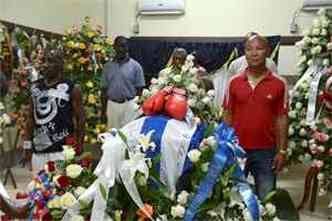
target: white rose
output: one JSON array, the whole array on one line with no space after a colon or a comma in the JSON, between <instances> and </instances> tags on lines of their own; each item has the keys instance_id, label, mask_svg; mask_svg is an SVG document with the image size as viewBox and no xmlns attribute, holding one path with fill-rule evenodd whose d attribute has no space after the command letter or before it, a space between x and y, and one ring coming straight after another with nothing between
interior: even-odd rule
<instances>
[{"instance_id":1,"label":"white rose","mask_svg":"<svg viewBox=\"0 0 332 221\"><path fill-rule=\"evenodd\" d=\"M67 176L68 176L74 179L78 177L81 173L83 169L80 165L76 164L70 164L72 165L68 165L66 169L66 172Z\"/></svg>"},{"instance_id":2,"label":"white rose","mask_svg":"<svg viewBox=\"0 0 332 221\"><path fill-rule=\"evenodd\" d=\"M189 61L193 61L195 58L196 57L191 54L189 54L188 56L187 54L186 60Z\"/></svg>"},{"instance_id":3,"label":"white rose","mask_svg":"<svg viewBox=\"0 0 332 221\"><path fill-rule=\"evenodd\" d=\"M213 90L209 90L207 93L208 96L213 97L215 96L215 91Z\"/></svg>"},{"instance_id":4,"label":"white rose","mask_svg":"<svg viewBox=\"0 0 332 221\"><path fill-rule=\"evenodd\" d=\"M320 29L318 28L314 28L312 31L312 35L316 36L320 35Z\"/></svg>"},{"instance_id":5,"label":"white rose","mask_svg":"<svg viewBox=\"0 0 332 221\"><path fill-rule=\"evenodd\" d=\"M176 217L183 218L185 213L185 208L183 206L179 205L175 206L172 206L171 209L171 214L173 218L178 218Z\"/></svg>"},{"instance_id":6,"label":"white rose","mask_svg":"<svg viewBox=\"0 0 332 221\"><path fill-rule=\"evenodd\" d=\"M80 186L76 188L74 192L76 196L77 197L81 196L86 190L86 188Z\"/></svg>"},{"instance_id":7,"label":"white rose","mask_svg":"<svg viewBox=\"0 0 332 221\"><path fill-rule=\"evenodd\" d=\"M57 198L54 198L47 203L47 207L51 209L56 208L61 208L61 202L59 197L55 197Z\"/></svg>"},{"instance_id":8,"label":"white rose","mask_svg":"<svg viewBox=\"0 0 332 221\"><path fill-rule=\"evenodd\" d=\"M323 181L325 177L323 173L319 173L317 176L317 178L319 181Z\"/></svg>"},{"instance_id":9,"label":"white rose","mask_svg":"<svg viewBox=\"0 0 332 221\"><path fill-rule=\"evenodd\" d=\"M312 42L311 38L307 36L308 37L304 37L303 40L304 44L307 45L311 44Z\"/></svg>"},{"instance_id":10,"label":"white rose","mask_svg":"<svg viewBox=\"0 0 332 221\"><path fill-rule=\"evenodd\" d=\"M85 220L83 216L79 215L74 215L71 219L70 221L84 221Z\"/></svg>"},{"instance_id":11,"label":"white rose","mask_svg":"<svg viewBox=\"0 0 332 221\"><path fill-rule=\"evenodd\" d=\"M158 79L154 78L152 78L150 82L152 83L150 84L157 84L158 83Z\"/></svg>"},{"instance_id":12,"label":"white rose","mask_svg":"<svg viewBox=\"0 0 332 221\"><path fill-rule=\"evenodd\" d=\"M188 86L188 90L194 93L198 91L198 88L196 84L192 83Z\"/></svg>"},{"instance_id":13,"label":"white rose","mask_svg":"<svg viewBox=\"0 0 332 221\"><path fill-rule=\"evenodd\" d=\"M317 13L318 16L325 16L326 12L326 9L324 8L320 8L318 12Z\"/></svg>"},{"instance_id":14,"label":"white rose","mask_svg":"<svg viewBox=\"0 0 332 221\"><path fill-rule=\"evenodd\" d=\"M307 65L310 66L313 64L313 60L311 59L307 61Z\"/></svg>"},{"instance_id":15,"label":"white rose","mask_svg":"<svg viewBox=\"0 0 332 221\"><path fill-rule=\"evenodd\" d=\"M307 132L306 129L302 128L301 127L299 134L299 135L303 137L306 136Z\"/></svg>"},{"instance_id":16,"label":"white rose","mask_svg":"<svg viewBox=\"0 0 332 221\"><path fill-rule=\"evenodd\" d=\"M303 106L304 105L300 102L297 102L295 106L296 109L300 110Z\"/></svg>"},{"instance_id":17,"label":"white rose","mask_svg":"<svg viewBox=\"0 0 332 221\"><path fill-rule=\"evenodd\" d=\"M320 28L321 24L320 19L316 18L315 18L312 23L312 26L315 28Z\"/></svg>"},{"instance_id":18,"label":"white rose","mask_svg":"<svg viewBox=\"0 0 332 221\"><path fill-rule=\"evenodd\" d=\"M62 206L66 208L72 207L76 202L76 198L69 192L66 192L65 194L61 196L60 201Z\"/></svg>"},{"instance_id":19,"label":"white rose","mask_svg":"<svg viewBox=\"0 0 332 221\"><path fill-rule=\"evenodd\" d=\"M208 104L211 100L210 97L204 97L202 100L202 101L204 104Z\"/></svg>"},{"instance_id":20,"label":"white rose","mask_svg":"<svg viewBox=\"0 0 332 221\"><path fill-rule=\"evenodd\" d=\"M210 136L206 139L206 143L210 146L214 146L218 143L217 142L214 136Z\"/></svg>"},{"instance_id":21,"label":"white rose","mask_svg":"<svg viewBox=\"0 0 332 221\"><path fill-rule=\"evenodd\" d=\"M330 42L327 44L327 48L328 50L332 50L332 42Z\"/></svg>"},{"instance_id":22,"label":"white rose","mask_svg":"<svg viewBox=\"0 0 332 221\"><path fill-rule=\"evenodd\" d=\"M203 172L207 172L208 171L209 163L208 162L201 165L201 169Z\"/></svg>"},{"instance_id":23,"label":"white rose","mask_svg":"<svg viewBox=\"0 0 332 221\"><path fill-rule=\"evenodd\" d=\"M149 97L151 94L151 92L147 89L143 89L142 94L143 97Z\"/></svg>"},{"instance_id":24,"label":"white rose","mask_svg":"<svg viewBox=\"0 0 332 221\"><path fill-rule=\"evenodd\" d=\"M176 82L181 82L182 78L183 77L179 74L178 74L174 76L173 75L173 80Z\"/></svg>"},{"instance_id":25,"label":"white rose","mask_svg":"<svg viewBox=\"0 0 332 221\"><path fill-rule=\"evenodd\" d=\"M294 135L294 131L293 127L289 127L288 132L289 137L290 136Z\"/></svg>"},{"instance_id":26,"label":"white rose","mask_svg":"<svg viewBox=\"0 0 332 221\"><path fill-rule=\"evenodd\" d=\"M301 146L304 148L308 147L308 143L307 140L303 140L301 143Z\"/></svg>"},{"instance_id":27,"label":"white rose","mask_svg":"<svg viewBox=\"0 0 332 221\"><path fill-rule=\"evenodd\" d=\"M196 75L198 72L198 68L194 67L190 69L189 72L191 75Z\"/></svg>"},{"instance_id":28,"label":"white rose","mask_svg":"<svg viewBox=\"0 0 332 221\"><path fill-rule=\"evenodd\" d=\"M290 141L288 145L290 149L295 149L296 147L296 143L294 141Z\"/></svg>"},{"instance_id":29,"label":"white rose","mask_svg":"<svg viewBox=\"0 0 332 221\"><path fill-rule=\"evenodd\" d=\"M182 205L186 205L187 202L190 194L188 192L184 191L183 191L178 195L177 200L177 202Z\"/></svg>"},{"instance_id":30,"label":"white rose","mask_svg":"<svg viewBox=\"0 0 332 221\"><path fill-rule=\"evenodd\" d=\"M199 150L195 149L193 150L192 150L187 154L190 160L194 163L199 161L201 154L201 152Z\"/></svg>"},{"instance_id":31,"label":"white rose","mask_svg":"<svg viewBox=\"0 0 332 221\"><path fill-rule=\"evenodd\" d=\"M267 203L265 207L268 214L270 215L274 215L276 212L276 207L272 204L271 203Z\"/></svg>"},{"instance_id":32,"label":"white rose","mask_svg":"<svg viewBox=\"0 0 332 221\"><path fill-rule=\"evenodd\" d=\"M192 98L188 100L188 104L190 107L194 107L196 104L196 100Z\"/></svg>"},{"instance_id":33,"label":"white rose","mask_svg":"<svg viewBox=\"0 0 332 221\"><path fill-rule=\"evenodd\" d=\"M288 114L289 117L293 119L295 119L297 114L296 111L290 111Z\"/></svg>"},{"instance_id":34,"label":"white rose","mask_svg":"<svg viewBox=\"0 0 332 221\"><path fill-rule=\"evenodd\" d=\"M63 147L63 151L66 162L67 161L74 159L75 155L75 151L71 146L65 145Z\"/></svg>"},{"instance_id":35,"label":"white rose","mask_svg":"<svg viewBox=\"0 0 332 221\"><path fill-rule=\"evenodd\" d=\"M325 147L321 145L317 147L318 151L322 153L325 152Z\"/></svg>"},{"instance_id":36,"label":"white rose","mask_svg":"<svg viewBox=\"0 0 332 221\"><path fill-rule=\"evenodd\" d=\"M328 31L326 29L322 29L321 34L320 32L321 36L325 36L328 35Z\"/></svg>"},{"instance_id":37,"label":"white rose","mask_svg":"<svg viewBox=\"0 0 332 221\"><path fill-rule=\"evenodd\" d=\"M329 66L330 64L330 63L329 59L324 59L323 62L323 66Z\"/></svg>"},{"instance_id":38,"label":"white rose","mask_svg":"<svg viewBox=\"0 0 332 221\"><path fill-rule=\"evenodd\" d=\"M319 42L319 38L315 37L313 38L312 39L312 44L317 45Z\"/></svg>"},{"instance_id":39,"label":"white rose","mask_svg":"<svg viewBox=\"0 0 332 221\"><path fill-rule=\"evenodd\" d=\"M2 115L2 117L4 125L8 125L11 124L11 119L9 115L5 113Z\"/></svg>"}]
</instances>

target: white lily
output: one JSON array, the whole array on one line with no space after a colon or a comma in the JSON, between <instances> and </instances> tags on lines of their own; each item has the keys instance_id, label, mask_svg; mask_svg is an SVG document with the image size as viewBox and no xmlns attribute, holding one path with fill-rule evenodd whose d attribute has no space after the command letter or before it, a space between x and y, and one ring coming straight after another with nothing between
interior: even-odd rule
<instances>
[{"instance_id":1,"label":"white lily","mask_svg":"<svg viewBox=\"0 0 332 221\"><path fill-rule=\"evenodd\" d=\"M150 131L145 135L141 134L138 139L138 143L140 148L141 148L143 152L145 152L151 148L153 150L156 146L156 145L152 140L151 142L151 138L152 134L156 131L152 130Z\"/></svg>"}]
</instances>

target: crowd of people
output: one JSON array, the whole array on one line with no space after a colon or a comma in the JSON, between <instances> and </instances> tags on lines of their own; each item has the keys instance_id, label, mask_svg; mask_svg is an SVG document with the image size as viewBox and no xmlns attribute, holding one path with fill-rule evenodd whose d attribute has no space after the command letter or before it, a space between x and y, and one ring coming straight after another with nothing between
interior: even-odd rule
<instances>
[{"instance_id":1,"label":"crowd of people","mask_svg":"<svg viewBox=\"0 0 332 221\"><path fill-rule=\"evenodd\" d=\"M269 58L270 48L268 40L256 33L250 33L245 40L245 55L232 62L229 71L229 78L224 103L219 105L224 109L224 121L235 128L240 143L247 153L247 160L245 170L246 174L250 174L254 177L257 196L262 200L271 191L276 188L276 176L282 169L285 163L286 157L288 125L288 92L287 83L278 75L275 63ZM63 76L63 56L57 51L50 50L46 54L46 65L43 71L44 78L33 85L31 91L28 125L28 132L24 138L24 148L27 161L31 162L33 174L37 173L47 161L52 160L63 159L63 145L70 143L74 144L77 154L81 153L84 140L85 111L82 101L82 93L79 88ZM134 100L135 97L140 95L146 84L143 70L140 64L129 56L128 40L122 36L118 36L114 42L115 57L104 65L101 83L101 96L102 104L101 117L103 121L107 122L108 128L120 128L139 116L138 107ZM165 69L160 71L159 76L167 74L170 69L180 69L184 63L188 52L181 48L176 48L173 53ZM21 213L12 209L2 200L0 207L12 214ZM203 76L207 74L205 69L199 65L199 75ZM5 88L6 84L2 83L1 88Z\"/></svg>"}]
</instances>

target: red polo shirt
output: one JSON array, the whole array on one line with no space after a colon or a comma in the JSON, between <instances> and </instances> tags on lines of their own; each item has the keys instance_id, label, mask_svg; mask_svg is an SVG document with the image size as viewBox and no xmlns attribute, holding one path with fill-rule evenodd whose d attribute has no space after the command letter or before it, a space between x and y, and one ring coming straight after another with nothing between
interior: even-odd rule
<instances>
[{"instance_id":1,"label":"red polo shirt","mask_svg":"<svg viewBox=\"0 0 332 221\"><path fill-rule=\"evenodd\" d=\"M286 81L277 75L270 72L258 83L254 89L249 84L246 70L230 79L227 90L224 106L225 110L229 110L232 114L232 126L234 127L239 138L240 143L244 149L266 149L276 145L276 138L273 123L277 116L287 114L288 102L288 90Z\"/></svg>"}]
</instances>

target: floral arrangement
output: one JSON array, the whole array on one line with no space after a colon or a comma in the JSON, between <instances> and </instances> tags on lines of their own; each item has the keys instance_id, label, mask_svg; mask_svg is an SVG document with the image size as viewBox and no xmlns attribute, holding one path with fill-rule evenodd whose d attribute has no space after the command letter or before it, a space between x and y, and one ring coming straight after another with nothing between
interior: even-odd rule
<instances>
[{"instance_id":1,"label":"floral arrangement","mask_svg":"<svg viewBox=\"0 0 332 221\"><path fill-rule=\"evenodd\" d=\"M331 65L332 40L331 42L332 25L331 21L332 17L332 10L321 9L318 13L318 17L313 20L312 28L305 32L304 38L296 44L299 47L301 56L298 67L300 78L291 92L291 99L289 117L290 120L288 153L289 163L302 163L319 172L317 176L320 184L319 193L321 195L325 194L327 190L328 178L331 176L332 166L331 156L332 158L331 140L330 136L331 132L331 125L332 119L331 111L325 103L326 97L330 93L329 88L325 88L328 77L323 74L320 79L316 80L318 75L316 70L320 70ZM311 123L307 121L308 110L309 106L314 107L316 111L314 112L315 118ZM315 80L318 85L316 87L318 92L312 92L311 88Z\"/></svg>"},{"instance_id":2,"label":"floral arrangement","mask_svg":"<svg viewBox=\"0 0 332 221\"><path fill-rule=\"evenodd\" d=\"M66 210L74 204L79 196L91 185L96 178L92 171L92 162L91 157L88 153L79 158L75 156L75 152L73 148L69 146L64 146L64 150L65 160L55 161L50 161L45 165L45 169L39 172L38 174L29 185L30 191L28 195L28 200L30 207L30 217L47 221L53 221L62 220L63 217ZM89 215L86 211L91 209L89 204L84 206L82 202L81 220L89 220Z\"/></svg>"},{"instance_id":3,"label":"floral arrangement","mask_svg":"<svg viewBox=\"0 0 332 221\"><path fill-rule=\"evenodd\" d=\"M99 119L101 107L100 94L100 88L99 84L103 66L113 54L112 39L103 35L102 28L101 26L93 27L90 18L86 16L80 28L75 27L75 26L65 32L63 39L63 45L65 52L65 71L67 76L80 86L84 96L84 103L86 115L86 132L85 143L90 144L98 143L96 138L98 134L106 130L106 125L99 123Z\"/></svg>"},{"instance_id":4,"label":"floral arrangement","mask_svg":"<svg viewBox=\"0 0 332 221\"><path fill-rule=\"evenodd\" d=\"M218 120L218 109L215 107L213 102L214 98L214 90L210 90L208 91L203 87L202 83L198 77L198 73L199 69L194 66L194 59L195 59L193 55L188 55L185 62L180 71L172 68L165 68L163 75L158 78L159 79L153 78L151 80L151 84L149 88L143 90L142 95L138 100L138 103L142 103L146 99L167 86L173 86L179 88L185 89L187 93L189 107L197 118L205 122L210 122Z\"/></svg>"},{"instance_id":5,"label":"floral arrangement","mask_svg":"<svg viewBox=\"0 0 332 221\"><path fill-rule=\"evenodd\" d=\"M5 107L3 103L1 101L0 104L0 145L2 145L4 140L3 139L3 130L4 128L12 123L11 117L6 113L3 111L5 111Z\"/></svg>"}]
</instances>

